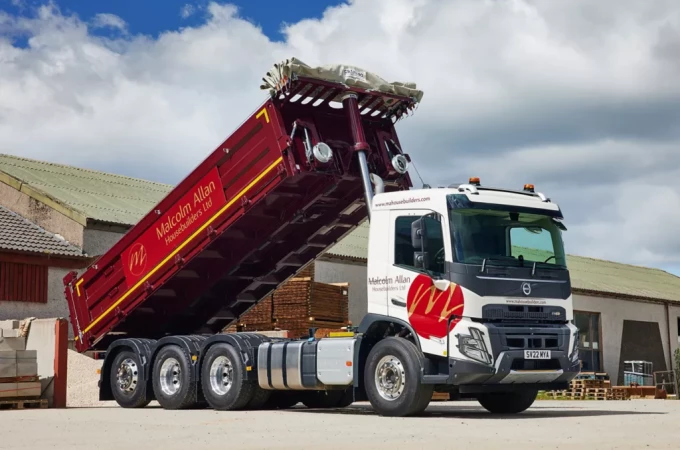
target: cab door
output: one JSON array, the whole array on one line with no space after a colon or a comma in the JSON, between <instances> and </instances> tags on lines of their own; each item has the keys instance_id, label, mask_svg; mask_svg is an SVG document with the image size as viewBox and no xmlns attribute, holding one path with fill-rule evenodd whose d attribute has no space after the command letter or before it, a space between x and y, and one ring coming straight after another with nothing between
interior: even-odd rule
<instances>
[{"instance_id":1,"label":"cab door","mask_svg":"<svg viewBox=\"0 0 680 450\"><path fill-rule=\"evenodd\" d=\"M444 236L443 217L437 213L427 210L391 210L390 223L393 237L391 245L390 264L388 270L388 285L387 298L389 315L411 324L419 336L429 339L431 335L445 335L445 323L443 333L438 332L440 310L445 306L446 294L434 286L435 279L444 281L447 254ZM425 234L424 245L420 248L413 248L412 233L416 221L424 225Z\"/></svg>"}]
</instances>

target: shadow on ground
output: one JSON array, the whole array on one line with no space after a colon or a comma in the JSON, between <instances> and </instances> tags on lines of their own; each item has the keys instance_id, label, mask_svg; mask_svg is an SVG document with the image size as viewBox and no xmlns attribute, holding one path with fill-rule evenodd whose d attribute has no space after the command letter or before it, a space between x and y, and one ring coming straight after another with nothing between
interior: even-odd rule
<instances>
[{"instance_id":1,"label":"shadow on ground","mask_svg":"<svg viewBox=\"0 0 680 450\"><path fill-rule=\"evenodd\" d=\"M604 410L580 409L576 406L555 407L535 406L520 414L508 415L492 415L480 406L457 404L453 402L446 405L438 404L432 405L422 414L415 417L469 419L500 419L504 420L539 419L581 417L650 415L665 415L667 412L645 412L625 410L620 411ZM369 405L358 404L341 409L318 409L296 408L285 411L320 414L367 415L378 415Z\"/></svg>"}]
</instances>

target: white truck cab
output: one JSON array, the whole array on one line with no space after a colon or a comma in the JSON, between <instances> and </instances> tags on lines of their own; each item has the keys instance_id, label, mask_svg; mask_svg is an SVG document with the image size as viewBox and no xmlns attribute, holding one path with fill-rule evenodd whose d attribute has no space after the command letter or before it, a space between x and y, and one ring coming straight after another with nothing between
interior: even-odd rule
<instances>
[{"instance_id":1,"label":"white truck cab","mask_svg":"<svg viewBox=\"0 0 680 450\"><path fill-rule=\"evenodd\" d=\"M564 229L560 208L528 184L518 191L487 188L481 186L478 178L471 178L469 183L445 188L376 193L373 199L369 239L368 266L368 316L387 316L412 329L413 340L430 360L441 360L451 376L445 383L467 388L471 393L488 390L489 385L525 384L536 387L543 383L568 382L578 373L577 330L573 323L573 310L570 282L561 234Z\"/></svg>"}]
</instances>

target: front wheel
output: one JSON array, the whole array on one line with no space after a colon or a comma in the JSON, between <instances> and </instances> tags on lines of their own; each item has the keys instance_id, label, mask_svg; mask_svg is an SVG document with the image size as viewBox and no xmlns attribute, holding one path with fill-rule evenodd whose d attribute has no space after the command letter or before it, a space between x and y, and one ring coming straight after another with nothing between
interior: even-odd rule
<instances>
[{"instance_id":1,"label":"front wheel","mask_svg":"<svg viewBox=\"0 0 680 450\"><path fill-rule=\"evenodd\" d=\"M371 404L378 413L385 416L407 416L421 413L426 409L433 395L434 386L421 384L420 376L423 365L423 356L416 346L408 340L401 338L390 337L379 342L371 349L366 362L364 374L364 381L366 388L366 393Z\"/></svg>"},{"instance_id":2,"label":"front wheel","mask_svg":"<svg viewBox=\"0 0 680 450\"><path fill-rule=\"evenodd\" d=\"M491 413L500 414L515 414L523 412L533 404L538 394L538 390L519 390L519 391L496 393L492 393L479 395L477 399L481 405Z\"/></svg>"}]
</instances>

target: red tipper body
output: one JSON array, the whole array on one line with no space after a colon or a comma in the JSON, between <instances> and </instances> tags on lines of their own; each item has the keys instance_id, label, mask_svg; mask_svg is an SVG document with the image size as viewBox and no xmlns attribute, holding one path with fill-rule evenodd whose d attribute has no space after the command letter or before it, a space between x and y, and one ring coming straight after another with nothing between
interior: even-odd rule
<instances>
[{"instance_id":1,"label":"red tipper body","mask_svg":"<svg viewBox=\"0 0 680 450\"><path fill-rule=\"evenodd\" d=\"M217 333L354 228L367 216L354 141L359 120L369 146L368 163L371 171L384 178L386 191L410 188L410 178L393 170L391 159L402 151L392 122L414 106L408 98L368 92L338 84L301 77L292 83L288 95L273 96L220 145L158 204L79 277L73 272L64 277L65 291L78 351L105 349L112 340L126 336L156 339L169 334ZM327 100L338 92L351 90L357 94L358 107L364 114L349 114L347 104L330 105ZM304 147L307 139L313 146L320 142L328 144L334 153L329 162L321 163ZM307 100L297 92L309 92Z\"/></svg>"}]
</instances>

